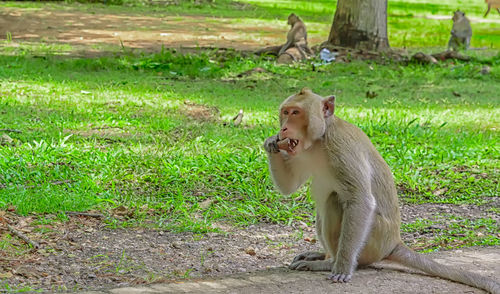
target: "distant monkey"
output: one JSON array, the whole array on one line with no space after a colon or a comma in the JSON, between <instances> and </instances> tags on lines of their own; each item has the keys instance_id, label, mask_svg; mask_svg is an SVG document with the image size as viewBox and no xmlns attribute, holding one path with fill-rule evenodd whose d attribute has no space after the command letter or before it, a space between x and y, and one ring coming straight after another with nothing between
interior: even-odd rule
<instances>
[{"instance_id":1,"label":"distant monkey","mask_svg":"<svg viewBox=\"0 0 500 294\"><path fill-rule=\"evenodd\" d=\"M288 17L288 23L291 27L287 35L287 41L281 48L277 56L279 56L286 52L286 50L292 47L296 47L299 51L303 58L307 58L307 56L312 54L312 50L308 47L307 38L307 32L306 27L304 23L298 16L292 13Z\"/></svg>"},{"instance_id":2,"label":"distant monkey","mask_svg":"<svg viewBox=\"0 0 500 294\"><path fill-rule=\"evenodd\" d=\"M485 0L485 4L486 3L488 7L486 12L484 16L485 18L489 13L491 8L492 8L496 9L500 14L500 0Z\"/></svg>"},{"instance_id":3,"label":"distant monkey","mask_svg":"<svg viewBox=\"0 0 500 294\"><path fill-rule=\"evenodd\" d=\"M469 48L471 36L472 36L472 31L470 23L467 17L465 17L465 13L457 10L452 17L453 23L451 34L448 44L448 51L451 47L455 52L462 48L467 50Z\"/></svg>"},{"instance_id":4,"label":"distant monkey","mask_svg":"<svg viewBox=\"0 0 500 294\"><path fill-rule=\"evenodd\" d=\"M280 129L279 133L266 139L264 145L268 155L270 173L277 188L284 194L292 194L312 176L311 194L316 204L316 228L318 237L326 253L314 252L307 252L297 255L290 265L290 269L317 271L331 271L329 278L334 282L349 282L357 265L368 265L383 259L390 259L421 270L429 274L481 288L494 293L500 293L500 283L480 275L440 264L423 255L416 253L404 245L400 237L400 215L397 194L392 174L389 167L365 134L357 127L335 116L335 96L324 98L314 93L309 88L304 88L298 93L287 98L280 106Z\"/></svg>"}]
</instances>

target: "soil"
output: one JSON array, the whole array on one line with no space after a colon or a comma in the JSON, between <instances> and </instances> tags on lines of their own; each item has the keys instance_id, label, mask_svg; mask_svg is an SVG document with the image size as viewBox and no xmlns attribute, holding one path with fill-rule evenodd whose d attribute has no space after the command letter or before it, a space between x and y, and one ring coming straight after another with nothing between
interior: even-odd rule
<instances>
[{"instance_id":1,"label":"soil","mask_svg":"<svg viewBox=\"0 0 500 294\"><path fill-rule=\"evenodd\" d=\"M305 251L321 249L315 238L315 228L299 222L290 226L263 223L242 228L238 228L225 224L216 225L222 233L197 234L193 233L180 233L142 228L110 229L101 218L85 216L71 216L69 221L41 224L35 216L21 217L9 212L3 212L3 219L7 220L19 231L40 244L40 249L18 254L23 250L0 250L0 278L6 281L13 287L28 286L46 291L65 290L97 289L139 285L154 282L165 282L187 278L202 278L249 272L287 266L296 254ZM499 221L500 215L487 211L485 206L436 204L410 205L406 204L401 207L403 219L406 222L419 218L437 220L434 226L445 228L454 220L446 215L459 216L472 219L490 217ZM412 242L420 237L433 234L431 230L420 233L402 234L403 241L411 246ZM2 238L11 233L3 224L0 229ZM11 240L12 244L22 247L24 242L18 238ZM115 211L116 218L127 214ZM498 207L498 202L490 204Z\"/></svg>"},{"instance_id":2,"label":"soil","mask_svg":"<svg viewBox=\"0 0 500 294\"><path fill-rule=\"evenodd\" d=\"M371 294L388 293L402 293L406 294L425 293L484 293L484 291L476 288L426 275L397 264L383 261L366 268L361 268L357 270L353 279L348 283L331 283L327 278L329 272L313 272L293 271L283 267L249 273L239 274L213 278L194 279L169 283L162 283L114 288L82 293L80 294L128 294L151 293L175 294L180 293L204 294L211 293L239 293L243 294L266 293L283 293L292 294L315 293L341 293L350 294L367 293ZM441 263L468 270L493 279L500 273L500 253L496 247L482 248L471 248L428 254L432 258Z\"/></svg>"},{"instance_id":3,"label":"soil","mask_svg":"<svg viewBox=\"0 0 500 294\"><path fill-rule=\"evenodd\" d=\"M0 7L0 38L4 38L10 32L13 42L21 41L25 43L30 41L57 44L69 44L81 55L90 56L103 53L103 48L115 48L109 51L117 51L122 46L143 51L160 51L162 47L170 48L189 47L233 48L244 51L253 50L271 45L277 45L285 41L288 28L285 21L282 26L272 27L257 24L240 24L226 18L211 18L209 22L205 16L169 16L159 15L147 16L129 13L121 13L111 14L98 8L88 12L80 11L68 7L64 9L55 9L45 8L41 10L4 7ZM320 38L311 37L310 42L322 42Z\"/></svg>"}]
</instances>

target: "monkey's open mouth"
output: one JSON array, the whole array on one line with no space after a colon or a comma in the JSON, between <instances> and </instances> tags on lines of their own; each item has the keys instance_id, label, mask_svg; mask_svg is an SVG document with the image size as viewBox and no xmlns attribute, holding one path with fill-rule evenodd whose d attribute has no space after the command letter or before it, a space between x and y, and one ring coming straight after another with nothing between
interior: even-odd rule
<instances>
[{"instance_id":1,"label":"monkey's open mouth","mask_svg":"<svg viewBox=\"0 0 500 294\"><path fill-rule=\"evenodd\" d=\"M299 141L299 140L294 139L290 139L289 146L292 150L293 149L298 145Z\"/></svg>"},{"instance_id":2,"label":"monkey's open mouth","mask_svg":"<svg viewBox=\"0 0 500 294\"><path fill-rule=\"evenodd\" d=\"M299 144L299 140L295 139L285 138L284 139L277 142L278 146L279 149L284 150L288 152L294 152L294 148Z\"/></svg>"}]
</instances>

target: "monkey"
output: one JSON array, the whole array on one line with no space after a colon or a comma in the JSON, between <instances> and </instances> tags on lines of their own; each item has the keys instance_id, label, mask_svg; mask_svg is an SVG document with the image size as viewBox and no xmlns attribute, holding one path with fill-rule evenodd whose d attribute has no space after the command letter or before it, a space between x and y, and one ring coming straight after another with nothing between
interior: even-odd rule
<instances>
[{"instance_id":1,"label":"monkey","mask_svg":"<svg viewBox=\"0 0 500 294\"><path fill-rule=\"evenodd\" d=\"M279 64L290 64L294 62L302 60L304 57L303 53L299 47L291 47L286 50L283 54L279 55L276 62Z\"/></svg>"},{"instance_id":2,"label":"monkey","mask_svg":"<svg viewBox=\"0 0 500 294\"><path fill-rule=\"evenodd\" d=\"M484 16L486 18L489 13L491 8L496 8L499 14L500 12L500 0L485 0L485 2L488 6L487 10Z\"/></svg>"},{"instance_id":3,"label":"monkey","mask_svg":"<svg viewBox=\"0 0 500 294\"><path fill-rule=\"evenodd\" d=\"M483 276L440 264L425 256L415 252L403 244L400 235L400 215L396 188L391 170L365 133L359 128L335 115L335 96L321 97L308 88L304 88L297 94L291 95L282 102L279 109L280 131L266 139L263 146L267 154L269 168L272 180L282 194L292 194L311 177L311 195L316 207L316 229L318 238L325 252L305 252L297 255L288 268L295 270L330 271L329 279L333 282L349 282L357 266L368 265L383 259L389 259L420 270L429 274L476 287L495 293L500 293L500 283Z\"/></svg>"},{"instance_id":4,"label":"monkey","mask_svg":"<svg viewBox=\"0 0 500 294\"><path fill-rule=\"evenodd\" d=\"M469 48L471 36L472 36L472 31L469 19L465 17L465 13L457 10L452 17L453 23L451 34L448 44L448 51L451 47L455 52L462 48L466 50Z\"/></svg>"},{"instance_id":5,"label":"monkey","mask_svg":"<svg viewBox=\"0 0 500 294\"><path fill-rule=\"evenodd\" d=\"M277 56L279 56L285 53L290 48L294 47L298 49L303 59L308 57L307 56L313 54L311 50L308 46L307 39L307 32L306 27L304 23L298 16L292 13L288 16L288 20L287 22L291 27L287 35L287 41L281 48Z\"/></svg>"}]
</instances>

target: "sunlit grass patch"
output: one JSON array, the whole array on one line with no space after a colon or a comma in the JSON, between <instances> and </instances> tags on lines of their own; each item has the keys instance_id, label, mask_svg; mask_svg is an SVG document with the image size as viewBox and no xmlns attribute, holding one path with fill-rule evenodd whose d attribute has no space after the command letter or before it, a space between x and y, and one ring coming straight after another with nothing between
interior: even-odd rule
<instances>
[{"instance_id":1,"label":"sunlit grass patch","mask_svg":"<svg viewBox=\"0 0 500 294\"><path fill-rule=\"evenodd\" d=\"M489 218L480 218L473 220L452 215L443 215L451 221L447 221L445 225L437 225L437 221L422 219L417 219L411 223L403 224L401 228L403 232L412 233L418 233L417 237L413 241L412 248L424 252L433 251L437 249L445 249L469 246L496 246L500 245L500 239L496 234L499 229L498 223L494 220Z\"/></svg>"},{"instance_id":2,"label":"sunlit grass patch","mask_svg":"<svg viewBox=\"0 0 500 294\"><path fill-rule=\"evenodd\" d=\"M26 214L31 212L50 213L97 208L105 211L124 204L135 217L124 221L128 225L144 223L169 229L201 231L214 230L213 222L220 220L244 225L261 221L289 223L299 220L312 222L313 216L307 188L291 196L282 196L273 188L267 169L266 157L261 147L263 140L278 131L277 106L286 97L306 85L321 95L337 94L337 115L357 125L366 132L391 167L403 199L417 203L486 203L498 195L498 103L496 96L499 90L497 57L480 56L471 63L444 63L439 66L398 65L355 62L321 66L314 70L308 65L278 66L267 59L243 57L236 52L206 52L184 55L169 51L154 54L80 59L17 57L5 56L0 59L1 66L0 128L17 130L6 133L13 142L0 146L1 207L14 205L19 213ZM239 74L255 67L266 68L265 76L254 74L239 78ZM235 127L230 120L241 109L245 110L243 124ZM478 74L484 63L493 67L489 75ZM375 99L366 98L368 89L378 94ZM120 224L108 218L109 225ZM156 213L144 213L152 208Z\"/></svg>"}]
</instances>

